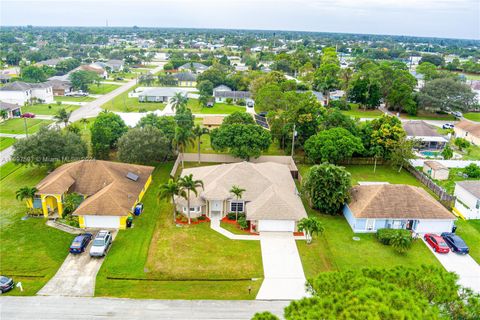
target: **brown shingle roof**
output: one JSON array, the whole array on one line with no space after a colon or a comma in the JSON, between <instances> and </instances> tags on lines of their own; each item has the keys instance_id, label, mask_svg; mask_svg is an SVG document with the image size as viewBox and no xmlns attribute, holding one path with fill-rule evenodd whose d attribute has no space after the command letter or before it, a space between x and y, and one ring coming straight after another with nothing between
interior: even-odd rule
<instances>
[{"instance_id":1,"label":"brown shingle roof","mask_svg":"<svg viewBox=\"0 0 480 320\"><path fill-rule=\"evenodd\" d=\"M425 161L424 164L425 164L429 167L435 170L448 170L448 167L444 166L444 165L437 161Z\"/></svg>"},{"instance_id":2,"label":"brown shingle roof","mask_svg":"<svg viewBox=\"0 0 480 320\"><path fill-rule=\"evenodd\" d=\"M87 196L86 200L74 211L74 215L111 215L124 216L128 215L145 184L154 169L153 167L113 162L97 160L83 160L63 165L44 178L37 186L38 194L62 194L66 192L75 192ZM125 177L130 171L140 177L136 182Z\"/></svg>"},{"instance_id":3,"label":"brown shingle roof","mask_svg":"<svg viewBox=\"0 0 480 320\"><path fill-rule=\"evenodd\" d=\"M224 116L205 116L203 119L203 125L218 125L218 126L222 124L224 119Z\"/></svg>"},{"instance_id":4,"label":"brown shingle roof","mask_svg":"<svg viewBox=\"0 0 480 320\"><path fill-rule=\"evenodd\" d=\"M477 136L475 137L480 137L480 124L476 123L467 120L463 120L459 122L454 126L457 128L463 129L463 130L468 132L472 135Z\"/></svg>"},{"instance_id":5,"label":"brown shingle roof","mask_svg":"<svg viewBox=\"0 0 480 320\"><path fill-rule=\"evenodd\" d=\"M351 202L348 206L356 218L373 218L380 219L384 218L391 219L456 219L453 215L422 188L408 185L396 184L384 184L380 185L366 185L354 186L351 190Z\"/></svg>"},{"instance_id":6,"label":"brown shingle roof","mask_svg":"<svg viewBox=\"0 0 480 320\"><path fill-rule=\"evenodd\" d=\"M417 137L424 136L430 136L439 137L441 136L434 127L423 121L408 121L403 124L404 129L406 132L408 137L409 136Z\"/></svg>"},{"instance_id":7,"label":"brown shingle roof","mask_svg":"<svg viewBox=\"0 0 480 320\"><path fill-rule=\"evenodd\" d=\"M480 181L476 180L469 180L465 181L455 182L462 187L470 193L476 197L480 199Z\"/></svg>"}]
</instances>

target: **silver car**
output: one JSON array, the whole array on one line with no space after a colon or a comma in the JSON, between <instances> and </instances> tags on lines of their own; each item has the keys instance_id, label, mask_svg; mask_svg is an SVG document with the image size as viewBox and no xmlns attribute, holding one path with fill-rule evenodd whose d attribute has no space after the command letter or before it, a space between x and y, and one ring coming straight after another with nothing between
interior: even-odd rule
<instances>
[{"instance_id":1,"label":"silver car","mask_svg":"<svg viewBox=\"0 0 480 320\"><path fill-rule=\"evenodd\" d=\"M106 230L101 230L95 237L89 252L91 257L101 257L105 256L112 242L112 235L110 231Z\"/></svg>"}]
</instances>

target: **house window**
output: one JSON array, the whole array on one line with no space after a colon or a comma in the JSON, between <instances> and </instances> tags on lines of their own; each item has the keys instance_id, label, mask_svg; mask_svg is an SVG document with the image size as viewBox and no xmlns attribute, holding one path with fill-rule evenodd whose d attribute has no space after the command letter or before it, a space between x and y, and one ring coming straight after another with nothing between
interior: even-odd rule
<instances>
[{"instance_id":1,"label":"house window","mask_svg":"<svg viewBox=\"0 0 480 320\"><path fill-rule=\"evenodd\" d=\"M233 212L244 212L244 203L241 201L231 201L230 204L230 211Z\"/></svg>"}]
</instances>

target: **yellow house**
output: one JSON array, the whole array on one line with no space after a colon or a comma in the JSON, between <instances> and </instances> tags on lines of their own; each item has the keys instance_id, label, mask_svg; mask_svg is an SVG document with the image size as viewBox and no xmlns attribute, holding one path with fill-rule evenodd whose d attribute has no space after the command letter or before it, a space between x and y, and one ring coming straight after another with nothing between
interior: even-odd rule
<instances>
[{"instance_id":1,"label":"yellow house","mask_svg":"<svg viewBox=\"0 0 480 320\"><path fill-rule=\"evenodd\" d=\"M177 80L177 82L178 86L183 87L196 87L197 81L197 76L194 74L190 72L181 72L174 75L174 76Z\"/></svg>"},{"instance_id":2,"label":"yellow house","mask_svg":"<svg viewBox=\"0 0 480 320\"><path fill-rule=\"evenodd\" d=\"M41 208L45 217L56 216L62 217L64 212L64 203L65 195L69 193L76 193L83 196L84 200L72 214L79 217L79 223L81 228L102 228L125 229L127 218L131 215L136 204L141 200L152 180L151 174L155 167L96 160L82 160L60 166L45 178L36 186L38 190L32 207Z\"/></svg>"}]
</instances>

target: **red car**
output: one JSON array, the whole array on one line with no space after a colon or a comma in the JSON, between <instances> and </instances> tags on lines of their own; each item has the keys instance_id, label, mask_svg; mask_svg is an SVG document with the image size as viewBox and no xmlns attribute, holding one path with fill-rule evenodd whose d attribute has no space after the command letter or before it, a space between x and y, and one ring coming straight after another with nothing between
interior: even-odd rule
<instances>
[{"instance_id":1,"label":"red car","mask_svg":"<svg viewBox=\"0 0 480 320\"><path fill-rule=\"evenodd\" d=\"M443 239L443 238L438 235L434 234L425 234L424 238L427 243L432 247L435 252L442 253L448 253L450 250L447 244Z\"/></svg>"},{"instance_id":2,"label":"red car","mask_svg":"<svg viewBox=\"0 0 480 320\"><path fill-rule=\"evenodd\" d=\"M23 118L35 118L35 114L31 113L24 113L20 116Z\"/></svg>"}]
</instances>

